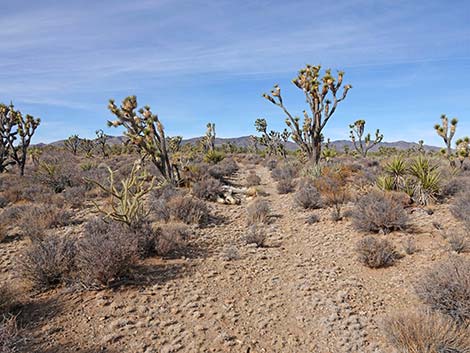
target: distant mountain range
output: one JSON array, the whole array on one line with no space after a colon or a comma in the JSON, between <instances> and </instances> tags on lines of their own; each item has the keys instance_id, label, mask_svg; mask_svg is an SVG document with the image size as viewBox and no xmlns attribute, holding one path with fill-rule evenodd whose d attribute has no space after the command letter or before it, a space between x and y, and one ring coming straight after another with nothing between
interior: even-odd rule
<instances>
[{"instance_id":1,"label":"distant mountain range","mask_svg":"<svg viewBox=\"0 0 470 353\"><path fill-rule=\"evenodd\" d=\"M231 143L239 147L249 147L251 144L250 136L241 136L243 137L227 138L216 138L215 142L216 146L220 146L224 144ZM379 147L387 147L405 150L405 149L418 148L419 144L414 142L400 141L394 142L382 142L372 148L372 151L378 150ZM353 143L348 140L337 140L330 142L330 146L334 147L339 151L343 151L344 147L348 146L350 150L354 149ZM127 138L123 136L109 136L108 142L110 145L123 143ZM182 143L185 144L197 144L203 137L196 137L194 138L184 139ZM54 146L62 146L65 140L60 140L47 144L38 144L37 146L53 145ZM436 146L424 145L424 149L427 151L438 151L442 148ZM292 151L298 148L296 144L290 141L289 140L286 144L287 149Z\"/></svg>"}]
</instances>

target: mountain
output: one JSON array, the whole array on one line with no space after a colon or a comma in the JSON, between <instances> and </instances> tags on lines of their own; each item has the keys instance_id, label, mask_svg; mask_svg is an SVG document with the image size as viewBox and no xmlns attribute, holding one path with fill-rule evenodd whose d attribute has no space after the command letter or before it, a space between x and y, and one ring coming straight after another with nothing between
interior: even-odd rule
<instances>
[{"instance_id":1,"label":"mountain","mask_svg":"<svg viewBox=\"0 0 470 353\"><path fill-rule=\"evenodd\" d=\"M231 143L239 147L249 147L251 144L251 140L250 136L241 136L243 137L227 138L216 138L215 143L216 146L220 146L224 144ZM382 147L397 148L395 149L403 150L413 148L418 148L419 144L414 142L400 141L394 142L382 142L371 149L371 151L375 151ZM337 140L330 142L330 146L335 148L339 151L343 151L344 147L348 146L350 150L355 150L352 142L348 140ZM108 136L108 142L110 145L123 143L128 139L124 136ZM197 144L203 137L193 137L195 138L184 139L181 144ZM46 144L42 143L35 145L39 147L47 145L58 146L62 146L65 140L61 140ZM292 151L298 148L296 144L290 141L289 140L286 144L287 149ZM439 151L440 147L424 145L424 149L427 151Z\"/></svg>"}]
</instances>

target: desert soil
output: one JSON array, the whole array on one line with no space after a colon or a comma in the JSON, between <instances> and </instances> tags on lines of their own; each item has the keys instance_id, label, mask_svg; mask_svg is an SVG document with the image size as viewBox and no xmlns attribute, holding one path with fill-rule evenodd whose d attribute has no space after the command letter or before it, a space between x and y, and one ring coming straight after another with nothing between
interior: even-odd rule
<instances>
[{"instance_id":1,"label":"desert soil","mask_svg":"<svg viewBox=\"0 0 470 353\"><path fill-rule=\"evenodd\" d=\"M82 291L66 287L20 299L26 304L19 316L25 338L18 351L44 353L91 352L241 352L245 353L306 352L390 352L380 328L382 318L386 313L414 309L419 303L413 292L413 285L419 275L436 261L449 256L449 249L433 222L449 225L453 222L446 205L434 206L432 216L420 209L411 213L413 228L410 232L420 249L417 253L405 256L392 267L373 270L358 263L354 250L355 244L364 235L354 231L348 218L336 222L330 220L330 209L303 211L293 205L292 194L279 195L267 169L255 166L272 209L272 223L266 227L268 235L267 246L262 248L243 244L243 238L246 232L246 200L236 206L209 204L216 220L207 226L195 229L189 250L171 259L148 259L143 262L131 280L114 288L98 291ZM16 239L0 245L2 279L16 284L20 281L15 273L15 258L28 241ZM386 235L402 251L402 244L410 234L397 232ZM228 261L224 256L228 248L236 248L241 258ZM309 225L305 220L309 214L318 214L320 222ZM79 234L80 226L75 225L59 231ZM242 171L233 181L241 186L246 175ZM79 213L75 217L86 217Z\"/></svg>"}]
</instances>

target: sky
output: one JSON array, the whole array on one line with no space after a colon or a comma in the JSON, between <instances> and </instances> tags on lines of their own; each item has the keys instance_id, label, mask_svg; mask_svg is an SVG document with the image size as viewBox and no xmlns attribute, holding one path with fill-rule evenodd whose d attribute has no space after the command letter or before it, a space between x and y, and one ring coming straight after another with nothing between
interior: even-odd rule
<instances>
[{"instance_id":1,"label":"sky","mask_svg":"<svg viewBox=\"0 0 470 353\"><path fill-rule=\"evenodd\" d=\"M265 117L271 129L281 130L285 127L282 111L261 97L277 83L281 87L285 104L292 113L300 115L306 105L302 92L290 82L305 64L320 64L325 68L345 71L344 82L354 86L325 128L325 136L333 140L349 138L349 124L359 119L367 120L366 129L372 132L379 127L386 141L419 141L439 146L443 144L432 128L442 114L460 118L457 136L470 135L470 2L463 0L340 0L336 1L194 0L78 0L72 1L32 0L0 0L0 102L13 102L20 111L42 118L33 143L50 142L76 134L90 139L98 128L116 136L123 131L106 127L106 121L113 118L106 105L110 97L119 102L128 95L136 95L140 106L150 105L165 126L167 135L198 136L204 134L207 122L215 122L218 137L233 137L255 134L254 120Z\"/></svg>"}]
</instances>

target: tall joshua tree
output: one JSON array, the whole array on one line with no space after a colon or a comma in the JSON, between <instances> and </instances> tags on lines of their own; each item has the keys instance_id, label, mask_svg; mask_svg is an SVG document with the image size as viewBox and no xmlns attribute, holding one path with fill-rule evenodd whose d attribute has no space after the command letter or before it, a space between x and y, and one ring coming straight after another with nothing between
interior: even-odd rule
<instances>
[{"instance_id":1,"label":"tall joshua tree","mask_svg":"<svg viewBox=\"0 0 470 353\"><path fill-rule=\"evenodd\" d=\"M470 138L468 137L463 137L465 138L458 139L456 142L456 156L460 163L460 168L462 168L465 160L467 158L470 156Z\"/></svg>"},{"instance_id":2,"label":"tall joshua tree","mask_svg":"<svg viewBox=\"0 0 470 353\"><path fill-rule=\"evenodd\" d=\"M27 114L25 116L19 111L14 109L13 103L10 106L0 105L0 114L2 117L0 120L6 121L6 129L2 128L1 139L7 142L9 152L11 157L18 166L20 173L23 177L27 158L28 149L31 142L31 139L40 123L40 119Z\"/></svg>"},{"instance_id":3,"label":"tall joshua tree","mask_svg":"<svg viewBox=\"0 0 470 353\"><path fill-rule=\"evenodd\" d=\"M11 148L9 143L12 133L14 137L14 130L13 132L14 124L14 119L11 118L11 111L10 107L0 103L0 173L4 172L9 165L15 164L15 161L10 158L10 152Z\"/></svg>"},{"instance_id":4,"label":"tall joshua tree","mask_svg":"<svg viewBox=\"0 0 470 353\"><path fill-rule=\"evenodd\" d=\"M215 123L208 123L207 126L206 134L203 139L203 147L206 152L210 152L214 151L215 147L215 142L216 134L215 127Z\"/></svg>"},{"instance_id":5,"label":"tall joshua tree","mask_svg":"<svg viewBox=\"0 0 470 353\"><path fill-rule=\"evenodd\" d=\"M65 140L64 143L64 148L69 151L74 155L77 155L79 151L81 144L82 139L77 135L75 134L76 135L72 135Z\"/></svg>"},{"instance_id":6,"label":"tall joshua tree","mask_svg":"<svg viewBox=\"0 0 470 353\"><path fill-rule=\"evenodd\" d=\"M108 139L108 136L104 133L105 132L101 129L95 131L96 137L96 145L98 146L103 157L108 157L109 147L107 143Z\"/></svg>"},{"instance_id":7,"label":"tall joshua tree","mask_svg":"<svg viewBox=\"0 0 470 353\"><path fill-rule=\"evenodd\" d=\"M170 162L170 158L167 147L167 142L165 136L164 127L156 114L152 113L151 109L148 105L136 111L138 105L136 96L129 96L123 100L120 107L116 105L114 100L110 99L108 109L117 117L118 120L108 121L108 125L115 127L123 126L126 130L124 133L129 139L130 143L136 146L138 150L151 160L160 172L163 180L173 184L177 184L179 180L178 168Z\"/></svg>"},{"instance_id":8,"label":"tall joshua tree","mask_svg":"<svg viewBox=\"0 0 470 353\"><path fill-rule=\"evenodd\" d=\"M282 133L272 130L268 132L267 129L267 123L265 119L260 118L255 121L256 130L262 134L261 137L257 138L259 143L265 147L267 151L268 155L279 155L286 158L285 142L286 143L290 135L286 128Z\"/></svg>"},{"instance_id":9,"label":"tall joshua tree","mask_svg":"<svg viewBox=\"0 0 470 353\"><path fill-rule=\"evenodd\" d=\"M270 94L263 94L263 97L281 108L287 117L286 123L292 132L292 138L307 156L312 161L316 164L320 161L322 144L322 132L327 123L337 109L338 104L344 100L352 86L348 84L342 88L344 72L338 72L337 78L333 77L330 69L326 69L322 77L321 74L321 65L316 66L308 65L300 70L297 77L292 81L294 85L303 91L310 110L310 114L304 109L303 114L304 118L301 124L300 118L291 114L284 105L281 94L281 90L279 86L275 85Z\"/></svg>"},{"instance_id":10,"label":"tall joshua tree","mask_svg":"<svg viewBox=\"0 0 470 353\"><path fill-rule=\"evenodd\" d=\"M357 120L357 121L349 125L350 129L350 137L352 141L357 152L361 154L361 156L366 157L369 150L379 143L383 140L383 134L381 134L379 129L376 130L374 140L372 140L370 132L364 136L365 130L365 124L366 124L365 120Z\"/></svg>"},{"instance_id":11,"label":"tall joshua tree","mask_svg":"<svg viewBox=\"0 0 470 353\"><path fill-rule=\"evenodd\" d=\"M434 128L439 136L443 139L446 145L445 154L451 164L451 166L455 166L455 162L452 155L452 140L455 134L458 121L458 118L453 118L450 122L450 127L449 124L449 119L444 113L441 117L441 124L435 124Z\"/></svg>"}]
</instances>

